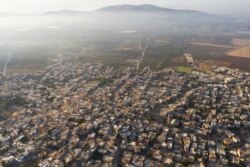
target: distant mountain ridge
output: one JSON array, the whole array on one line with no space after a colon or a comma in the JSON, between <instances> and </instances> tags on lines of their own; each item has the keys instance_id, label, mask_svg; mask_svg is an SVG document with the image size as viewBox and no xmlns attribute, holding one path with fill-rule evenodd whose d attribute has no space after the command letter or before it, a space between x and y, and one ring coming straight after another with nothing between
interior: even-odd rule
<instances>
[{"instance_id":1,"label":"distant mountain ridge","mask_svg":"<svg viewBox=\"0 0 250 167\"><path fill-rule=\"evenodd\" d=\"M122 5L108 6L97 9L91 12L102 12L109 13L107 12L113 13L111 12L122 13L128 13L132 12L143 13L143 12L148 13L157 13L176 14L184 14L203 15L211 15L203 12L193 10L177 9L173 9L161 7L156 6L148 4L140 5L130 5L124 4L126 5ZM89 12L82 11L68 10L61 10L57 11L50 11L44 14L51 15L67 15L82 14L91 13Z\"/></svg>"},{"instance_id":2,"label":"distant mountain ridge","mask_svg":"<svg viewBox=\"0 0 250 167\"><path fill-rule=\"evenodd\" d=\"M198 14L207 15L209 14L198 11L192 10L182 10L166 8L156 6L147 4L143 5L122 5L110 6L104 7L96 10L94 11L101 12L158 12L173 13L181 13L186 14L184 13L194 14Z\"/></svg>"}]
</instances>

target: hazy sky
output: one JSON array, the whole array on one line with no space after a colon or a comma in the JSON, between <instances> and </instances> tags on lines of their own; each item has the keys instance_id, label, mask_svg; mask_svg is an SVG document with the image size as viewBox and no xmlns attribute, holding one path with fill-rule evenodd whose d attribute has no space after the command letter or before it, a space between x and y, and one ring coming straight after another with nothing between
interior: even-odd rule
<instances>
[{"instance_id":1,"label":"hazy sky","mask_svg":"<svg viewBox=\"0 0 250 167\"><path fill-rule=\"evenodd\" d=\"M55 10L69 9L70 10L83 10L87 11L99 8L105 6L109 5L128 4L152 4L164 7L175 8L180 9L191 9L203 11L216 14L229 14L246 15L250 16L250 0L0 0L0 13L38 13Z\"/></svg>"}]
</instances>

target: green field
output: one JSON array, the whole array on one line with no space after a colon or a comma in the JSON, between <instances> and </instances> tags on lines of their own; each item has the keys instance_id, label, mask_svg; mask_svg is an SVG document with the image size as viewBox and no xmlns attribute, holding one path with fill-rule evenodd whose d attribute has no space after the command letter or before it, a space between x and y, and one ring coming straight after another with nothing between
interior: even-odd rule
<instances>
[{"instance_id":1,"label":"green field","mask_svg":"<svg viewBox=\"0 0 250 167\"><path fill-rule=\"evenodd\" d=\"M174 68L176 72L183 73L187 73L188 74L192 73L192 68L187 66L178 66Z\"/></svg>"}]
</instances>

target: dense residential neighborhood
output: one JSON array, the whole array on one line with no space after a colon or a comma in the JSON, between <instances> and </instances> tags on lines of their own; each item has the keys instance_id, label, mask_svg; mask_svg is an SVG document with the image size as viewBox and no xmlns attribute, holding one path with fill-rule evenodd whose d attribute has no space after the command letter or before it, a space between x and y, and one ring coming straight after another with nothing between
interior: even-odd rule
<instances>
[{"instance_id":1,"label":"dense residential neighborhood","mask_svg":"<svg viewBox=\"0 0 250 167\"><path fill-rule=\"evenodd\" d=\"M11 76L2 77L0 81L0 99L14 100L18 99L22 101L23 109L0 123L0 166L27 166L31 165L42 167L75 167L79 166L100 167L120 166L129 167L198 166L250 166L250 74L239 70L222 67L213 67L211 74L195 71L189 74L177 72L170 68L159 71L148 68L144 68L138 72L136 68L130 67L115 67L94 63L79 64L66 61L62 61L34 74L18 74Z\"/></svg>"}]
</instances>

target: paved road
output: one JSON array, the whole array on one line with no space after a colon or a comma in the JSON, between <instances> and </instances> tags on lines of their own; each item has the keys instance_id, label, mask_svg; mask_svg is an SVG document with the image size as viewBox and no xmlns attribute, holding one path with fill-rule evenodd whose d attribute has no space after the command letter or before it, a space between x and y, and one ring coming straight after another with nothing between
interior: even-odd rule
<instances>
[{"instance_id":1,"label":"paved road","mask_svg":"<svg viewBox=\"0 0 250 167\"><path fill-rule=\"evenodd\" d=\"M4 75L2 76L6 76L6 73L9 62L11 61L12 55L9 51L8 53L8 57L9 55L7 62L5 64L4 69L2 74Z\"/></svg>"},{"instance_id":2,"label":"paved road","mask_svg":"<svg viewBox=\"0 0 250 167\"><path fill-rule=\"evenodd\" d=\"M144 47L140 58L137 62L137 70L139 70L140 66L141 63L145 55L145 53L148 47L149 43L149 37L147 40L146 46ZM141 48L141 43L140 46Z\"/></svg>"}]
</instances>

